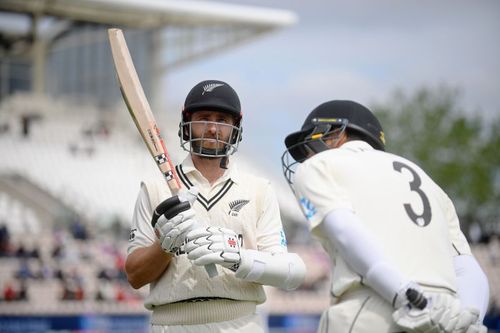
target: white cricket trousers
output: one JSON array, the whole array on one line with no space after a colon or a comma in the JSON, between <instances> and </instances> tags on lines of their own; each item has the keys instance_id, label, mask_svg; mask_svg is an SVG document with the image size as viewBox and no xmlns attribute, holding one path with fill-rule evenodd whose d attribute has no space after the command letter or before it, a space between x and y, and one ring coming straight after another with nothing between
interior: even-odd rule
<instances>
[{"instance_id":1,"label":"white cricket trousers","mask_svg":"<svg viewBox=\"0 0 500 333\"><path fill-rule=\"evenodd\" d=\"M258 314L252 314L246 316L227 321L209 323L205 324L189 325L151 325L151 333L241 333L264 333L265 331L262 321L262 317Z\"/></svg>"},{"instance_id":2,"label":"white cricket trousers","mask_svg":"<svg viewBox=\"0 0 500 333\"><path fill-rule=\"evenodd\" d=\"M392 314L394 310L391 305L370 289L365 288L349 292L341 297L340 302L331 306L326 310L322 314L317 332L322 333L387 333L402 332L402 330L396 326L392 318Z\"/></svg>"}]
</instances>

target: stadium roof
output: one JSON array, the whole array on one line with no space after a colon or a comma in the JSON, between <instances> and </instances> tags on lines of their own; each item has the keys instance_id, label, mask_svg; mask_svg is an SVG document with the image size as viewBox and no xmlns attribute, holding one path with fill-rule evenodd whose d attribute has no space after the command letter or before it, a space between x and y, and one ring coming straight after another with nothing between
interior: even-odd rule
<instances>
[{"instance_id":1,"label":"stadium roof","mask_svg":"<svg viewBox=\"0 0 500 333\"><path fill-rule=\"evenodd\" d=\"M171 24L194 25L201 25L217 23L222 24L249 25L267 30L292 25L298 20L294 13L286 10L203 1L159 0L1 0L0 5L0 11L4 11L31 14L35 16L50 16L68 19L76 21L125 26L137 28L150 28L159 27Z\"/></svg>"},{"instance_id":2,"label":"stadium roof","mask_svg":"<svg viewBox=\"0 0 500 333\"><path fill-rule=\"evenodd\" d=\"M159 78L169 70L187 64L211 54L221 52L263 34L292 25L297 21L296 13L286 10L217 2L213 1L173 0L0 0L0 59L4 56L16 59L27 56L31 58L34 70L32 72L33 92L44 92L45 76L43 67L48 53L52 51L56 41L63 37L76 26L80 24L113 26L126 29L151 30L157 35L169 28L175 34L164 37L169 47L169 52L154 67L152 82L158 82ZM155 52L160 55L162 44L160 41ZM78 40L79 45L86 41ZM17 16L13 22L13 16Z\"/></svg>"}]
</instances>

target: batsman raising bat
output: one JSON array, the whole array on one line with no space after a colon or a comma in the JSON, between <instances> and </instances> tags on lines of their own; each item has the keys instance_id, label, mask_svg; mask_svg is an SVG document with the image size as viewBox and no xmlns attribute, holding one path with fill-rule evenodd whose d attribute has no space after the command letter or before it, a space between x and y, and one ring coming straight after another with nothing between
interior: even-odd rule
<instances>
[{"instance_id":1,"label":"batsman raising bat","mask_svg":"<svg viewBox=\"0 0 500 333\"><path fill-rule=\"evenodd\" d=\"M161 178L142 181L135 208L125 268L129 282L135 289L150 284L150 292L145 301L145 307L152 311L151 332L265 332L264 325L256 311L256 306L266 300L263 285L269 285L292 291L301 284L305 275L305 265L298 255L288 252L277 200L268 180L240 171L231 157L237 150L242 137L242 115L239 98L233 88L223 81L208 80L196 84L187 96L182 110L179 133L182 148L188 153L184 161L173 169L180 179L181 188L175 196ZM203 266L217 265L217 274L210 278Z\"/></svg>"},{"instance_id":2,"label":"batsman raising bat","mask_svg":"<svg viewBox=\"0 0 500 333\"><path fill-rule=\"evenodd\" d=\"M486 332L486 328L481 324L487 308L489 293L487 278L475 259L461 230L453 204L440 187L419 167L405 158L385 152L384 133L378 119L365 107L352 101L336 100L321 104L308 115L301 129L287 136L285 142L287 148L282 158L284 173L294 192L307 220L311 232L317 236L332 260L332 300L330 308L323 313L318 332L355 333L388 332L447 332L462 333Z\"/></svg>"}]
</instances>

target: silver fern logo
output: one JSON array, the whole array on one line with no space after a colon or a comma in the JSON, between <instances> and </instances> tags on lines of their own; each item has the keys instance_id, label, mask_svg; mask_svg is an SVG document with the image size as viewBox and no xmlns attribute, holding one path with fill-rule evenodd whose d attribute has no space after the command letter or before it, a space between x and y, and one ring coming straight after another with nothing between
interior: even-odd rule
<instances>
[{"instance_id":1,"label":"silver fern logo","mask_svg":"<svg viewBox=\"0 0 500 333\"><path fill-rule=\"evenodd\" d=\"M204 86L203 85L203 90L202 95L203 95L207 92L212 92L215 88L225 85L221 83L211 83Z\"/></svg>"},{"instance_id":2,"label":"silver fern logo","mask_svg":"<svg viewBox=\"0 0 500 333\"><path fill-rule=\"evenodd\" d=\"M229 203L229 205L230 209L228 215L233 216L238 216L238 215L240 211L243 207L244 206L250 202L249 200L236 200Z\"/></svg>"}]
</instances>

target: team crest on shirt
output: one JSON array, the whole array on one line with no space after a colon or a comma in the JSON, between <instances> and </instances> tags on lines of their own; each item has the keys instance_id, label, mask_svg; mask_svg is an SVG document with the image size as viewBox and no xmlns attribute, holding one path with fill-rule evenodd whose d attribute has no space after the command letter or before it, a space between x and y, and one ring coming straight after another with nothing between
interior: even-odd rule
<instances>
[{"instance_id":1,"label":"team crest on shirt","mask_svg":"<svg viewBox=\"0 0 500 333\"><path fill-rule=\"evenodd\" d=\"M230 209L228 213L228 215L233 216L238 216L238 215L240 211L244 206L250 202L250 200L246 200L243 199L239 200L231 201L229 204Z\"/></svg>"},{"instance_id":2,"label":"team crest on shirt","mask_svg":"<svg viewBox=\"0 0 500 333\"><path fill-rule=\"evenodd\" d=\"M305 216L308 220L312 218L317 212L316 208L315 207L310 200L304 197L301 197L299 201L300 204L303 212Z\"/></svg>"}]
</instances>

